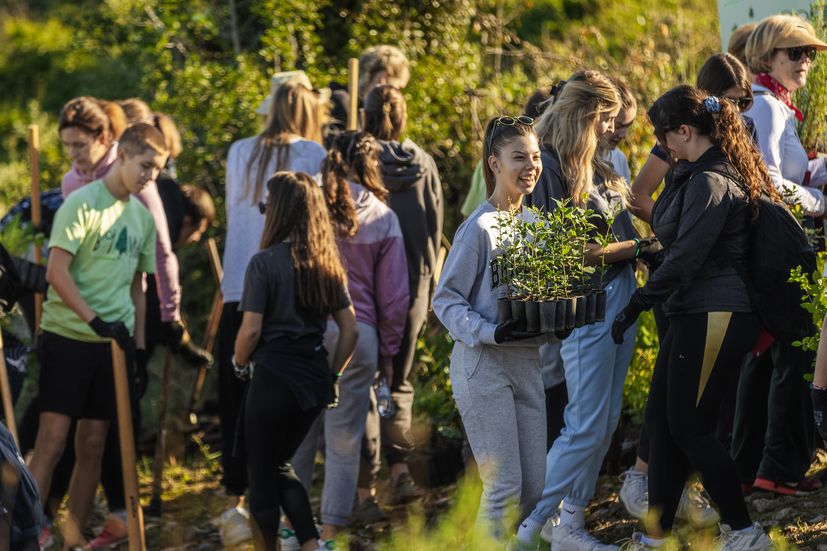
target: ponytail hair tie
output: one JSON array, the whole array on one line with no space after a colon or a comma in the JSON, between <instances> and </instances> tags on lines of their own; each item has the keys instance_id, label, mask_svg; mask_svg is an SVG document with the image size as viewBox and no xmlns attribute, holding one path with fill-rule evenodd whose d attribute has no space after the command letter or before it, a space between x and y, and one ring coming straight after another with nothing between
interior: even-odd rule
<instances>
[{"instance_id":1,"label":"ponytail hair tie","mask_svg":"<svg viewBox=\"0 0 827 551\"><path fill-rule=\"evenodd\" d=\"M391 104L389 103L383 103L382 108L383 112L385 115L389 115L391 111Z\"/></svg>"},{"instance_id":2,"label":"ponytail hair tie","mask_svg":"<svg viewBox=\"0 0 827 551\"><path fill-rule=\"evenodd\" d=\"M706 111L714 115L721 113L721 104L719 98L715 96L708 96L704 101L704 106Z\"/></svg>"}]
</instances>

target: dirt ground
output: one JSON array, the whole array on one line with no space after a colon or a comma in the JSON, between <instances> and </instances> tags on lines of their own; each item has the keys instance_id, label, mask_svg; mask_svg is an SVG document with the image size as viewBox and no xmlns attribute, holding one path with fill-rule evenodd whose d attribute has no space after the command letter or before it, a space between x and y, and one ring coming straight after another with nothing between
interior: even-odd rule
<instances>
[{"instance_id":1,"label":"dirt ground","mask_svg":"<svg viewBox=\"0 0 827 551\"><path fill-rule=\"evenodd\" d=\"M194 467L186 467L176 464L168 465L165 471L164 489L165 497L163 518L146 518L147 549L170 551L210 551L222 549L216 519L223 510L223 496L220 486L216 463L206 455L193 461ZM777 527L786 539L802 551L827 551L827 454L822 453L811 472L825 479L825 488L806 497L784 497L766 493L754 493L747 498L753 517L765 527ZM628 516L618 498L619 482L616 477L603 476L598 482L597 495L588 512L588 526L603 542L616 542L629 537L634 530L640 529L639 524ZM352 526L349 535L349 549L353 551L371 551L376 549L376 542L387 538L395 527L405 525L408 510L404 507L383 507L390 521L368 526ZM419 506L424 512L428 523L435 523L452 504L456 489L455 484L440 488L424 491ZM141 478L141 493L145 498L150 492L150 478L144 474ZM318 513L319 489L317 483L312 495L312 504ZM97 506L94 524L101 525L103 518L103 507ZM243 546L233 551L246 551L252 547ZM141 473L149 472L145 461ZM706 544L691 547L707 548ZM382 488L379 503L383 501ZM709 542L715 534L709 533ZM126 551L127 545L119 547Z\"/></svg>"}]
</instances>

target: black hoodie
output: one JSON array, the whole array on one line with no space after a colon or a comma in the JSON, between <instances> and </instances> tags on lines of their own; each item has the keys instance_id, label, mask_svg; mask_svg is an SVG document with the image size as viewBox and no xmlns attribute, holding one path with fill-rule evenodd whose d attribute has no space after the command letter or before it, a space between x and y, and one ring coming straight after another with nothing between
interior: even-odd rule
<instances>
[{"instance_id":1,"label":"black hoodie","mask_svg":"<svg viewBox=\"0 0 827 551\"><path fill-rule=\"evenodd\" d=\"M420 279L432 277L440 245L443 223L443 196L441 183L436 165L432 157L413 142L407 139L401 143L394 141L380 141L382 149L380 160L384 183L390 193L388 203L399 219L405 247L408 266L409 282L414 287Z\"/></svg>"}]
</instances>

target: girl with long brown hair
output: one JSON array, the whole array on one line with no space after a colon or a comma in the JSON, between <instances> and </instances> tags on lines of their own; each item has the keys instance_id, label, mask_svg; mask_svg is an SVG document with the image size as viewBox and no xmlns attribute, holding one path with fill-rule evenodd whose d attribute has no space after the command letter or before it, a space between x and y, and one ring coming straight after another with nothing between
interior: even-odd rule
<instances>
[{"instance_id":1,"label":"girl with long brown hair","mask_svg":"<svg viewBox=\"0 0 827 551\"><path fill-rule=\"evenodd\" d=\"M379 168L380 145L373 136L365 132L347 132L334 138L322 171L322 187L338 239L338 246L348 274L348 287L356 313L360 337L353 359L341 381L341 406L324 414L325 471L321 510L322 540L333 540L338 529L347 525L351 517L359 472L361 442L364 434L372 384L375 379L389 381L392 374L392 361L400 349L408 308L408 289L404 283L407 273L404 243L397 216L384 202L387 195ZM297 452L294 462L300 478L310 487L321 418ZM329 324L325 342L330 350L336 343L336 329Z\"/></svg>"},{"instance_id":2,"label":"girl with long brown hair","mask_svg":"<svg viewBox=\"0 0 827 551\"><path fill-rule=\"evenodd\" d=\"M221 286L224 304L217 343L219 375L219 413L222 429L222 449L223 483L227 496L227 508L222 516L221 531L225 545L235 545L250 537L242 501L247 485L244 463L232 455L235 430L245 384L234 377L231 363L232 347L242 319L237 307L242 293L244 273L250 258L256 253L264 227L265 217L258 204L267 198L265 184L271 175L280 170L299 171L318 176L325 151L321 144L321 121L325 108L315 93L297 82L289 82L277 87L269 104L270 110L265 129L259 135L238 140L232 144L228 153L225 191L226 195L227 232L223 260L224 272Z\"/></svg>"},{"instance_id":3,"label":"girl with long brown hair","mask_svg":"<svg viewBox=\"0 0 827 551\"><path fill-rule=\"evenodd\" d=\"M726 389L738 373L743 358L755 342L761 326L740 273L748 273L750 224L757 211L757 199L762 193L780 202L763 161L737 109L729 102L685 84L668 91L647 111L658 139L674 158L685 161L686 165L654 203L651 225L664 246L663 259L644 287L637 290L612 324L613 339L622 343L625 330L633 324L641 312L662 303L669 326L658 353L645 415L650 441L649 466L649 510L659 516L657 524L648 528L648 535L634 534L632 549L654 549L662 545L662 538L671 531L681 494L690 473L698 471L711 498L718 505L723 525L719 548L725 551L770 549L771 543L758 524L752 524L739 484L734 462L725 446L716 437L715 428Z\"/></svg>"},{"instance_id":4,"label":"girl with long brown hair","mask_svg":"<svg viewBox=\"0 0 827 551\"><path fill-rule=\"evenodd\" d=\"M239 305L243 318L236 340L232 362L236 376L250 380L243 408L243 442L250 485L250 507L256 551L276 551L278 539L280 510L284 510L294 529L302 551L321 549L307 494L292 469L290 461L316 418L326 406L335 407L338 381L353 352L358 336L354 310L348 293L345 270L340 260L323 196L317 184L305 173L277 172L267 183L268 198L264 208L266 216L259 252L252 257L246 270L243 294ZM323 342L328 316L333 316L339 335L330 363Z\"/></svg>"}]
</instances>

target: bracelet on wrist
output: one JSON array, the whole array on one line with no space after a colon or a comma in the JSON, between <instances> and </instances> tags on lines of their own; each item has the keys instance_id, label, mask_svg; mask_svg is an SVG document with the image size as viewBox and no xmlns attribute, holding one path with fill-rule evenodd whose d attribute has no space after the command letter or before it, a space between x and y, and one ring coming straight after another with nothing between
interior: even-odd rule
<instances>
[{"instance_id":1,"label":"bracelet on wrist","mask_svg":"<svg viewBox=\"0 0 827 551\"><path fill-rule=\"evenodd\" d=\"M826 391L827 391L827 388L821 386L814 383L811 383L811 388L815 390Z\"/></svg>"},{"instance_id":2,"label":"bracelet on wrist","mask_svg":"<svg viewBox=\"0 0 827 551\"><path fill-rule=\"evenodd\" d=\"M638 258L640 254L641 250L641 241L638 237L633 237L632 240L635 244L635 251L634 258Z\"/></svg>"}]
</instances>

